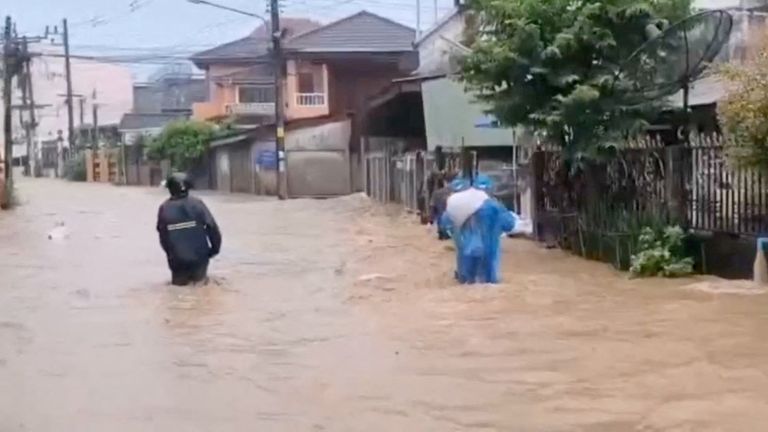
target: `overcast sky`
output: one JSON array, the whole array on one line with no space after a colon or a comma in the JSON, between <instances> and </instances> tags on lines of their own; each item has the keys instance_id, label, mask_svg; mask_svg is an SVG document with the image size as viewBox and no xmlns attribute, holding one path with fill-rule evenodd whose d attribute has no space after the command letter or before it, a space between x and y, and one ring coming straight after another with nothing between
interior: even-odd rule
<instances>
[{"instance_id":1,"label":"overcast sky","mask_svg":"<svg viewBox=\"0 0 768 432\"><path fill-rule=\"evenodd\" d=\"M17 24L19 32L30 35L41 34L46 26L60 23L63 17L69 18L73 54L124 55L171 55L183 58L194 52L244 36L260 23L253 18L215 9L207 6L190 4L187 0L4 0L2 13L10 13ZM414 27L416 23L416 0L282 0L284 16L307 17L327 22L365 9ZM434 23L436 1L438 15L442 16L451 10L452 0L421 0L423 30ZM265 0L218 0L222 4L262 14L266 12ZM710 7L725 7L738 4L738 0L697 0L696 5ZM131 65L141 80L158 65L144 59L142 65Z\"/></svg>"},{"instance_id":2,"label":"overcast sky","mask_svg":"<svg viewBox=\"0 0 768 432\"><path fill-rule=\"evenodd\" d=\"M11 14L20 33L31 35L41 34L47 25L59 24L64 17L69 19L72 50L75 54L125 55L154 53L183 57L192 52L242 37L261 23L254 18L212 8L208 6L191 4L185 0L5 0L1 12ZM329 22L364 9L415 27L416 21L416 0L282 0L283 16L312 18L324 22ZM218 0L222 4L262 14L267 13L265 0ZM423 0L421 7L423 28L434 23L435 0ZM443 15L450 10L453 0L437 0L438 14ZM133 68L143 75L154 65L145 65Z\"/></svg>"}]
</instances>

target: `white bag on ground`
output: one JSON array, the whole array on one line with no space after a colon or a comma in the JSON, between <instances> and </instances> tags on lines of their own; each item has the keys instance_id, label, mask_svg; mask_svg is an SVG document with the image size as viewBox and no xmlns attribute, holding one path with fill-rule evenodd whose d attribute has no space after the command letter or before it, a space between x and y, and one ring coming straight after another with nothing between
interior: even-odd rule
<instances>
[{"instance_id":1,"label":"white bag on ground","mask_svg":"<svg viewBox=\"0 0 768 432\"><path fill-rule=\"evenodd\" d=\"M446 213L456 228L461 227L467 219L469 219L483 204L489 197L487 193L478 189L470 188L469 189L451 194L447 201Z\"/></svg>"}]
</instances>

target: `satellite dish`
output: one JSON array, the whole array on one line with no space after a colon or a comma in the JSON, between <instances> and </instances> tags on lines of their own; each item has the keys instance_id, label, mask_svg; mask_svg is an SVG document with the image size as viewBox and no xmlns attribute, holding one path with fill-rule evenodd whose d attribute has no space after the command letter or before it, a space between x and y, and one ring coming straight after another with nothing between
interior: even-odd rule
<instances>
[{"instance_id":1,"label":"satellite dish","mask_svg":"<svg viewBox=\"0 0 768 432\"><path fill-rule=\"evenodd\" d=\"M654 24L648 26L646 30L649 40L639 47L622 65L616 77L614 84L627 92L631 102L641 103L660 99L683 90L683 111L687 117L688 109L688 97L690 84L702 75L729 39L733 25L733 17L726 10L711 10L695 14L663 29ZM684 128L688 126L686 117Z\"/></svg>"}]
</instances>

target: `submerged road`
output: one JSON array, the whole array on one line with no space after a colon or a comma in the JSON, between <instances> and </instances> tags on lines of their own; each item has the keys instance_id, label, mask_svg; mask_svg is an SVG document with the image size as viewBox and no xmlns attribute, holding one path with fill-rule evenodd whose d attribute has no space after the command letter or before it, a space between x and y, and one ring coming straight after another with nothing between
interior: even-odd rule
<instances>
[{"instance_id":1,"label":"submerged road","mask_svg":"<svg viewBox=\"0 0 768 432\"><path fill-rule=\"evenodd\" d=\"M165 191L41 180L21 182L22 207L0 215L0 431L333 431L441 431L759 431L768 423L768 296L745 284L706 279L632 281L603 265L541 248L524 240L505 240L504 284L496 287L460 287L451 282L452 252L412 220L357 196L335 200L278 202L246 196L202 195L222 225L224 252L211 266L212 283L196 288L172 288L154 228L157 207ZM63 222L69 237L48 240L47 233Z\"/></svg>"}]
</instances>

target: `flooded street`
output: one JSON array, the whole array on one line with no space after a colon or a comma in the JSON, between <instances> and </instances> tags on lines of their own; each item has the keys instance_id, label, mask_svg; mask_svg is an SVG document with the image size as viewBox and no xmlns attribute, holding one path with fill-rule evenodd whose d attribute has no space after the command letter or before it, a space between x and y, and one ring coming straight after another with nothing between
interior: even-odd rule
<instances>
[{"instance_id":1,"label":"flooded street","mask_svg":"<svg viewBox=\"0 0 768 432\"><path fill-rule=\"evenodd\" d=\"M0 431L371 431L759 431L768 423L768 294L715 292L745 285L712 280L630 280L605 265L589 262L521 240L505 240L504 284L496 287L460 287L452 282L453 253L411 218L372 205L360 196L336 200L279 202L246 196L202 195L220 223L224 239L223 253L211 266L212 283L194 289L172 287L154 228L157 206L165 198L165 191L36 180L20 184L23 205L13 212L0 214ZM48 232L59 222L66 223L69 238L47 239Z\"/></svg>"}]
</instances>

